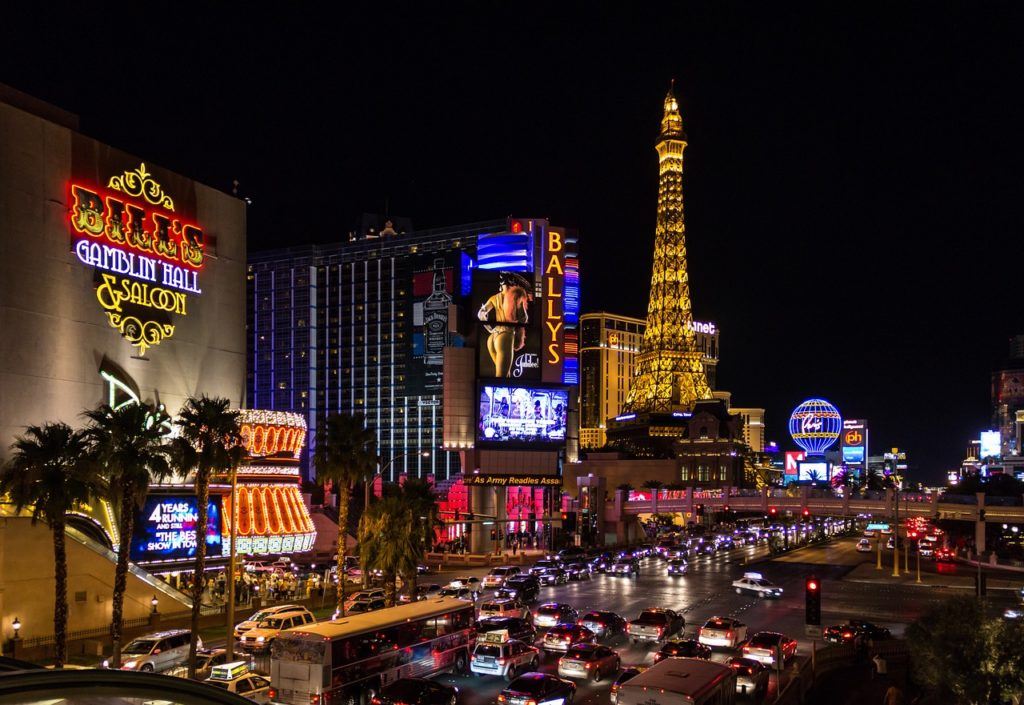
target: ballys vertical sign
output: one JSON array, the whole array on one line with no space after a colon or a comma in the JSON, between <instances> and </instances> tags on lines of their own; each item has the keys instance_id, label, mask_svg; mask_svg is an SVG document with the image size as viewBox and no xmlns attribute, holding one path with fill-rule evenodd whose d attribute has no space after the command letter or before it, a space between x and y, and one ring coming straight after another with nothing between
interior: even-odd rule
<instances>
[{"instance_id":1,"label":"ballys vertical sign","mask_svg":"<svg viewBox=\"0 0 1024 705\"><path fill-rule=\"evenodd\" d=\"M137 347L140 355L175 334L175 316L187 316L192 296L201 294L199 275L205 260L204 233L197 225L186 222L176 213L173 200L142 164L138 168L110 178L105 188L73 181L70 185L71 208L70 223L74 237L73 252L82 263L94 269L96 286L95 295L111 326L119 331L128 342Z\"/></svg>"},{"instance_id":2,"label":"ballys vertical sign","mask_svg":"<svg viewBox=\"0 0 1024 705\"><path fill-rule=\"evenodd\" d=\"M564 360L563 347L565 325L564 310L565 235L564 229L550 228L545 233L544 242L543 271L544 325L542 341L542 381L561 384L563 380L563 364Z\"/></svg>"}]
</instances>

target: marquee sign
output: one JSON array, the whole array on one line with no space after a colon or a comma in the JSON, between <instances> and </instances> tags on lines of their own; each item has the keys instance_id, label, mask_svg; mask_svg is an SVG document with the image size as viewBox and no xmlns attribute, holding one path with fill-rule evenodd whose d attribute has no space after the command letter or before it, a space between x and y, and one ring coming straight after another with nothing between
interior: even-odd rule
<instances>
[{"instance_id":1,"label":"marquee sign","mask_svg":"<svg viewBox=\"0 0 1024 705\"><path fill-rule=\"evenodd\" d=\"M187 222L176 212L173 200L147 170L144 163L138 168L110 178L105 188L74 182L69 185L72 205L70 223L75 240L73 248L77 258L96 272L96 299L111 325L142 354L175 333L175 316L187 316L190 297L201 294L199 275L205 260L204 233L198 226Z\"/></svg>"}]
</instances>

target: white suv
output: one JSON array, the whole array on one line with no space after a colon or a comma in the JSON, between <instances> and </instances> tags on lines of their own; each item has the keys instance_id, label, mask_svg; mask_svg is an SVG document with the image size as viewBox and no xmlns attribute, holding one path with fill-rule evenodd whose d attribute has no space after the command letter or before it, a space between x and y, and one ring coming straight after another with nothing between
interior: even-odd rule
<instances>
[{"instance_id":1,"label":"white suv","mask_svg":"<svg viewBox=\"0 0 1024 705\"><path fill-rule=\"evenodd\" d=\"M520 569L515 566L504 566L492 568L488 575L483 578L482 583L483 587L489 589L495 589L503 587L504 583L506 579L520 573Z\"/></svg>"},{"instance_id":2,"label":"white suv","mask_svg":"<svg viewBox=\"0 0 1024 705\"><path fill-rule=\"evenodd\" d=\"M269 607L256 612L247 619L236 625L234 629L234 635L236 639L240 639L247 631L257 628L260 622L272 616L285 612L294 612L292 611L303 609L300 605L290 604Z\"/></svg>"},{"instance_id":3,"label":"white suv","mask_svg":"<svg viewBox=\"0 0 1024 705\"><path fill-rule=\"evenodd\" d=\"M292 610L279 612L261 621L257 627L246 632L241 639L241 648L245 651L259 651L268 649L280 632L287 629L315 623L315 617L309 610L303 607L296 606Z\"/></svg>"},{"instance_id":4,"label":"white suv","mask_svg":"<svg viewBox=\"0 0 1024 705\"><path fill-rule=\"evenodd\" d=\"M188 659L191 632L185 628L154 633L136 638L127 644L122 650L122 670L136 670L146 672L162 672L174 667L184 665ZM197 649L202 647L202 640L197 638ZM109 664L105 660L104 665Z\"/></svg>"}]
</instances>

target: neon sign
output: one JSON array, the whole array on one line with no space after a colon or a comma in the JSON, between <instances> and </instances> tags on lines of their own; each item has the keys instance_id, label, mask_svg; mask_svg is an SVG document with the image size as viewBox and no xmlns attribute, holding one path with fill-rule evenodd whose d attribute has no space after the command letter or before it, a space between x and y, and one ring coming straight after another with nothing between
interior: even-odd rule
<instances>
[{"instance_id":1,"label":"neon sign","mask_svg":"<svg viewBox=\"0 0 1024 705\"><path fill-rule=\"evenodd\" d=\"M544 315L543 350L544 361L543 380L562 384L563 343L565 319L563 297L565 270L565 235L563 231L550 227L544 239L544 268L543 273Z\"/></svg>"},{"instance_id":2,"label":"neon sign","mask_svg":"<svg viewBox=\"0 0 1024 705\"><path fill-rule=\"evenodd\" d=\"M205 238L201 228L183 221L176 213L173 200L147 170L144 163L138 168L110 178L105 189L77 183L70 184L72 205L70 219L71 231L77 238L72 249L80 262L96 270L96 298L112 326L144 355L147 349L172 336L175 329L171 316L187 316L188 296L200 294L199 275L205 261Z\"/></svg>"}]
</instances>

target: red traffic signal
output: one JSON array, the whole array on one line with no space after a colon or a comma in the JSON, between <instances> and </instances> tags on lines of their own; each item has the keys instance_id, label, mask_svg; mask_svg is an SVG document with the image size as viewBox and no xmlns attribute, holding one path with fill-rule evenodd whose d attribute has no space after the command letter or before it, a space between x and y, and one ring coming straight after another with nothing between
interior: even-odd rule
<instances>
[{"instance_id":1,"label":"red traffic signal","mask_svg":"<svg viewBox=\"0 0 1024 705\"><path fill-rule=\"evenodd\" d=\"M726 512L730 511L730 508L728 504L727 504L723 506L723 511Z\"/></svg>"},{"instance_id":2,"label":"red traffic signal","mask_svg":"<svg viewBox=\"0 0 1024 705\"><path fill-rule=\"evenodd\" d=\"M804 518L808 518L810 516L810 512L808 508L804 507L806 508L803 508L802 515Z\"/></svg>"},{"instance_id":3,"label":"red traffic signal","mask_svg":"<svg viewBox=\"0 0 1024 705\"><path fill-rule=\"evenodd\" d=\"M561 517L563 521L567 519L568 519L568 512L563 511L562 513L561 511Z\"/></svg>"},{"instance_id":4,"label":"red traffic signal","mask_svg":"<svg viewBox=\"0 0 1024 705\"><path fill-rule=\"evenodd\" d=\"M777 507L773 506L772 505L769 509L769 514L773 516L777 515Z\"/></svg>"},{"instance_id":5,"label":"red traffic signal","mask_svg":"<svg viewBox=\"0 0 1024 705\"><path fill-rule=\"evenodd\" d=\"M812 592L817 592L820 586L816 578L808 578L806 582L806 587L807 591Z\"/></svg>"}]
</instances>

